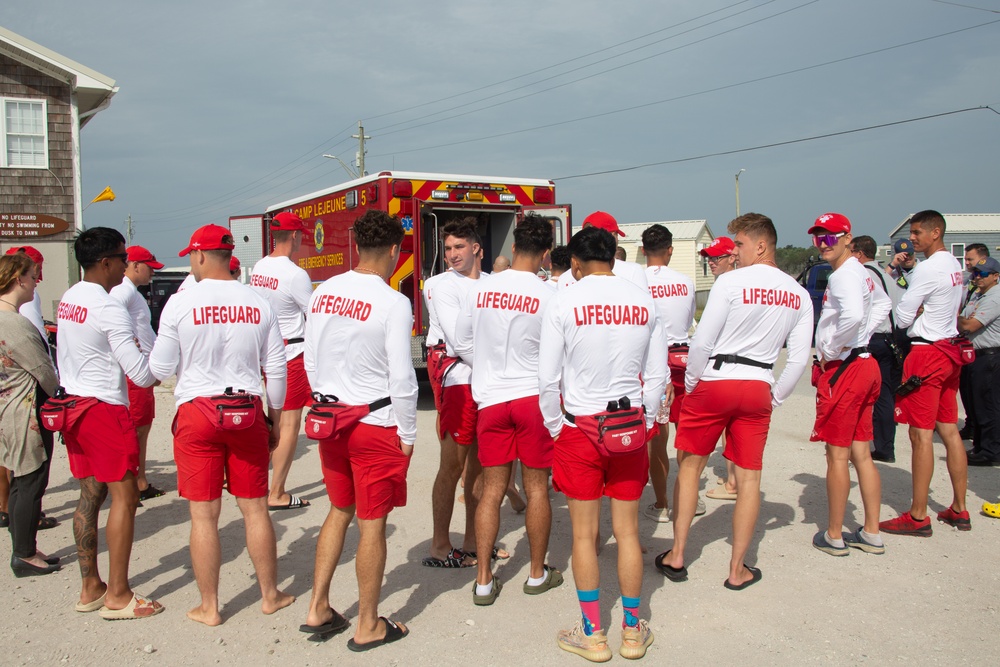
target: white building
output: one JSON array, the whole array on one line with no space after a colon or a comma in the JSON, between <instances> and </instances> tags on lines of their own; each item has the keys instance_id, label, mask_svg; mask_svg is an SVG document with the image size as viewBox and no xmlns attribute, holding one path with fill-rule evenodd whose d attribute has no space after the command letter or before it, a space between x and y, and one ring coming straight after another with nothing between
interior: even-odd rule
<instances>
[{"instance_id":1,"label":"white building","mask_svg":"<svg viewBox=\"0 0 1000 667\"><path fill-rule=\"evenodd\" d=\"M645 258L641 252L642 232L647 228L655 224L661 224L671 231L673 238L673 251L670 267L691 277L695 282L698 307L703 307L707 299L708 293L714 283L714 277L708 267L707 261L698 252L709 245L715 237L705 220L686 220L684 221L668 221L619 224L626 236L619 239L619 246L626 250L628 260L645 265Z\"/></svg>"}]
</instances>

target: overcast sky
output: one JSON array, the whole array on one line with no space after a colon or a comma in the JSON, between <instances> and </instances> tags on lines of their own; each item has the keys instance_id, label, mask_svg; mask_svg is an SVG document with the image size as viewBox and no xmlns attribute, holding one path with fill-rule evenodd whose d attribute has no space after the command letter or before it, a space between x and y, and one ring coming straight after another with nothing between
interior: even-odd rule
<instances>
[{"instance_id":1,"label":"overcast sky","mask_svg":"<svg viewBox=\"0 0 1000 667\"><path fill-rule=\"evenodd\" d=\"M816 216L831 210L850 216L857 231L882 239L909 213L926 208L955 213L999 212L1000 113L977 110L850 134L714 157L705 156L988 105L1000 110L1000 0L679 0L648 2L439 0L435 3L302 0L295 2L39 0L2 4L0 25L115 79L121 91L82 131L84 202L110 184L118 200L91 205L84 224L119 227L131 213L137 241L162 256L176 255L194 229L350 179L327 152L353 160L358 119L370 137L366 170L394 169L556 179L557 200L572 204L577 225L593 209L608 210L622 223L705 218L718 236L735 213L735 175L740 169L741 212L760 211L776 220L780 244L808 245L805 231ZM670 161L659 166L584 177L567 177Z\"/></svg>"}]
</instances>

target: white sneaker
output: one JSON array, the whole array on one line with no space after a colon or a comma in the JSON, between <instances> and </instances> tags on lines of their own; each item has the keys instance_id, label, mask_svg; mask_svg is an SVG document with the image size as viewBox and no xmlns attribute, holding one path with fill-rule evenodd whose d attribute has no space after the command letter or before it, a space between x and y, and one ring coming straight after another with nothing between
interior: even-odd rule
<instances>
[{"instance_id":1,"label":"white sneaker","mask_svg":"<svg viewBox=\"0 0 1000 667\"><path fill-rule=\"evenodd\" d=\"M695 516L699 516L704 515L707 511L707 507L703 499L699 495L697 502ZM672 521L674 516L673 509L670 509L668 515L668 520Z\"/></svg>"},{"instance_id":2,"label":"white sneaker","mask_svg":"<svg viewBox=\"0 0 1000 667\"><path fill-rule=\"evenodd\" d=\"M655 502L644 508L644 515L648 518L659 523L667 523L671 521L670 515L671 515L667 508L657 508Z\"/></svg>"}]
</instances>

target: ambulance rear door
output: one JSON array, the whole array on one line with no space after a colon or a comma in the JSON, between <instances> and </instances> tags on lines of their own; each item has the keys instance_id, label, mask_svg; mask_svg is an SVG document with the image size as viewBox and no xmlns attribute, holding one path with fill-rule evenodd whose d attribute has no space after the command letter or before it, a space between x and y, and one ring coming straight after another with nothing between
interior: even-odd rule
<instances>
[{"instance_id":1,"label":"ambulance rear door","mask_svg":"<svg viewBox=\"0 0 1000 667\"><path fill-rule=\"evenodd\" d=\"M524 214L532 213L549 220L552 224L554 229L555 245L557 246L566 244L571 234L571 205L532 205L534 206L523 206Z\"/></svg>"}]
</instances>

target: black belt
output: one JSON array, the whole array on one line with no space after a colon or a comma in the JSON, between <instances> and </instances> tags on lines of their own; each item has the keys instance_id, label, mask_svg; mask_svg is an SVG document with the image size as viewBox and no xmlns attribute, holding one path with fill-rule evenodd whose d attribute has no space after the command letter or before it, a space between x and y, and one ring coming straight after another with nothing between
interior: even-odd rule
<instances>
[{"instance_id":1,"label":"black belt","mask_svg":"<svg viewBox=\"0 0 1000 667\"><path fill-rule=\"evenodd\" d=\"M290 345L294 344L303 343L304 342L304 338L300 337L296 338L293 338L285 340L284 343L286 345Z\"/></svg>"},{"instance_id":2,"label":"black belt","mask_svg":"<svg viewBox=\"0 0 1000 667\"><path fill-rule=\"evenodd\" d=\"M869 349L866 345L861 347L853 348L834 373L830 380L830 387L832 388L837 380L851 362L859 358L861 354L869 353Z\"/></svg>"},{"instance_id":3,"label":"black belt","mask_svg":"<svg viewBox=\"0 0 1000 667\"><path fill-rule=\"evenodd\" d=\"M883 340L893 340L894 338L892 333L876 333L872 335L872 338L879 338Z\"/></svg>"},{"instance_id":4,"label":"black belt","mask_svg":"<svg viewBox=\"0 0 1000 667\"><path fill-rule=\"evenodd\" d=\"M713 367L716 370L720 370L722 365L726 363L745 365L769 370L773 369L774 364L770 364L743 357L738 355L715 355L710 357L710 360L715 360Z\"/></svg>"},{"instance_id":5,"label":"black belt","mask_svg":"<svg viewBox=\"0 0 1000 667\"><path fill-rule=\"evenodd\" d=\"M989 356L997 354L1000 354L1000 347L991 347L989 348L984 348L976 349L975 352L977 356Z\"/></svg>"}]
</instances>

